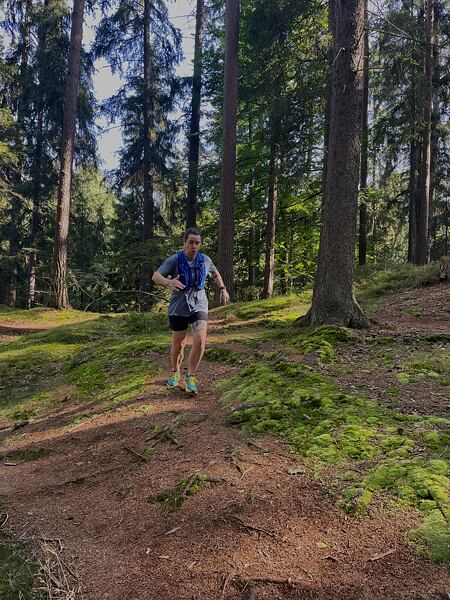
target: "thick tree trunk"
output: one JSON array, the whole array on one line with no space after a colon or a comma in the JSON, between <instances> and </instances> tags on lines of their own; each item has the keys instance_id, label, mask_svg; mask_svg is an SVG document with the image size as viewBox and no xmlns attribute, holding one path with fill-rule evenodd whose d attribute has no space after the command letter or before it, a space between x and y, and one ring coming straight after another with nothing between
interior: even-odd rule
<instances>
[{"instance_id":1,"label":"thick tree trunk","mask_svg":"<svg viewBox=\"0 0 450 600\"><path fill-rule=\"evenodd\" d=\"M327 167L329 152L330 119L331 115L331 102L332 80L333 48L333 34L334 20L335 0L329 0L328 5L328 31L329 39L327 53L327 65L328 69L326 81L326 88L325 90L326 96L324 122L324 152L322 178L322 202L324 203L325 199L325 195L327 175Z\"/></svg>"},{"instance_id":2,"label":"thick tree trunk","mask_svg":"<svg viewBox=\"0 0 450 600\"><path fill-rule=\"evenodd\" d=\"M197 0L195 37L194 56L194 68L192 86L191 116L189 142L189 165L187 199L187 228L196 226L196 219L198 211L198 182L199 160L200 136L200 114L201 98L202 76L202 55L205 14L204 0Z\"/></svg>"},{"instance_id":3,"label":"thick tree trunk","mask_svg":"<svg viewBox=\"0 0 450 600\"><path fill-rule=\"evenodd\" d=\"M143 106L143 145L144 149L143 166L143 239L146 255L148 255L147 242L154 238L154 172L152 152L152 132L154 128L154 110L151 86L152 68L151 31L151 0L144 0L144 83ZM140 291L144 293L140 294L140 310L149 310L152 303L150 293L152 286L151 280L152 272L151 264L146 256L141 267L141 274Z\"/></svg>"},{"instance_id":4,"label":"thick tree trunk","mask_svg":"<svg viewBox=\"0 0 450 600\"><path fill-rule=\"evenodd\" d=\"M226 0L225 54L224 79L223 130L220 213L218 248L218 267L231 297L234 297L233 264L233 254L235 202L236 158L236 135L238 92L238 52L239 30L239 0Z\"/></svg>"},{"instance_id":5,"label":"thick tree trunk","mask_svg":"<svg viewBox=\"0 0 450 600\"><path fill-rule=\"evenodd\" d=\"M56 219L53 264L53 306L59 309L69 307L69 302L67 284L67 246L70 212L70 201L74 144L76 124L77 101L80 77L80 58L82 38L84 7L84 0L74 0L68 66L68 73L66 83L64 107L64 115L61 150L61 161L58 192L58 202Z\"/></svg>"},{"instance_id":6,"label":"thick tree trunk","mask_svg":"<svg viewBox=\"0 0 450 600\"><path fill-rule=\"evenodd\" d=\"M263 294L263 298L270 298L273 294L274 271L275 261L275 244L276 222L277 190L277 150L278 146L274 138L272 139L270 147L269 172L268 201L266 231L265 264Z\"/></svg>"},{"instance_id":7,"label":"thick tree trunk","mask_svg":"<svg viewBox=\"0 0 450 600\"><path fill-rule=\"evenodd\" d=\"M364 65L363 88L363 116L361 154L360 177L360 192L364 193L367 188L368 168L368 115L369 93L369 40L367 0L365 0L364 15ZM360 201L359 214L359 236L358 253L359 265L365 265L367 258L367 206L366 201L363 197Z\"/></svg>"},{"instance_id":8,"label":"thick tree trunk","mask_svg":"<svg viewBox=\"0 0 450 600\"><path fill-rule=\"evenodd\" d=\"M431 161L431 127L432 105L432 62L433 52L432 48L434 11L434 0L427 0L426 7L426 39L424 69L425 75L425 86L423 104L422 156L420 174L420 188L418 197L417 216L418 217L415 259L416 264L423 265L429 263L429 221Z\"/></svg>"},{"instance_id":9,"label":"thick tree trunk","mask_svg":"<svg viewBox=\"0 0 450 600\"><path fill-rule=\"evenodd\" d=\"M329 146L325 202L323 208L318 267L311 309L299 322L304 325L332 324L356 327L368 327L368 320L355 300L353 289L353 277L361 135L362 125L364 29L364 0L335 0L335 14L333 30L333 57L331 111Z\"/></svg>"}]
</instances>

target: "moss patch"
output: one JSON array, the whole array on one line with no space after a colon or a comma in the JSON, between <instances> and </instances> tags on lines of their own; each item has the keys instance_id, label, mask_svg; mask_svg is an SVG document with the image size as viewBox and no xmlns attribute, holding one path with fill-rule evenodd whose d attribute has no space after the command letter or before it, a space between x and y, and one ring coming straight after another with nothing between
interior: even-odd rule
<instances>
[{"instance_id":1,"label":"moss patch","mask_svg":"<svg viewBox=\"0 0 450 600\"><path fill-rule=\"evenodd\" d=\"M25 546L11 540L0 532L0 598L3 600L44 600L44 594L38 589L37 582L37 577L39 566Z\"/></svg>"},{"instance_id":2,"label":"moss patch","mask_svg":"<svg viewBox=\"0 0 450 600\"><path fill-rule=\"evenodd\" d=\"M249 366L227 384L229 389L224 395L224 401L237 400L244 405L242 411L230 413L230 421L253 433L272 433L288 440L294 450L301 454L312 469L326 479L338 503L351 514L363 514L377 498L388 494L394 504L412 506L426 514L438 510L450 520L449 480L448 476L449 436L441 427L449 425L445 419L427 418L399 414L365 398L344 393L331 381L313 372L304 365L273 360L271 365ZM426 534L423 530L420 537L427 545Z\"/></svg>"},{"instance_id":3,"label":"moss patch","mask_svg":"<svg viewBox=\"0 0 450 600\"><path fill-rule=\"evenodd\" d=\"M82 403L94 400L107 403L115 403L129 399L143 393L150 378L160 371L151 358L152 353L168 346L169 334L161 332L160 315L146 317L146 324L155 323L154 335L130 333L129 316L110 318L100 318L75 325L66 325L52 330L25 336L17 340L0 343L0 422L6 425L13 420L32 418L54 409L63 401Z\"/></svg>"},{"instance_id":4,"label":"moss patch","mask_svg":"<svg viewBox=\"0 0 450 600\"><path fill-rule=\"evenodd\" d=\"M165 491L155 496L148 499L149 502L158 503L167 511L174 511L180 508L187 499L199 492L207 485L207 477L201 473L197 472L189 475L182 480L173 488Z\"/></svg>"},{"instance_id":5,"label":"moss patch","mask_svg":"<svg viewBox=\"0 0 450 600\"><path fill-rule=\"evenodd\" d=\"M227 363L234 364L238 363L240 359L240 354L224 346L219 345L215 345L214 347L209 348L205 351L204 356L207 360L217 362L223 362Z\"/></svg>"},{"instance_id":6,"label":"moss patch","mask_svg":"<svg viewBox=\"0 0 450 600\"><path fill-rule=\"evenodd\" d=\"M51 449L47 448L39 447L33 448L26 448L17 450L8 454L4 459L8 460L35 461L51 453Z\"/></svg>"}]
</instances>

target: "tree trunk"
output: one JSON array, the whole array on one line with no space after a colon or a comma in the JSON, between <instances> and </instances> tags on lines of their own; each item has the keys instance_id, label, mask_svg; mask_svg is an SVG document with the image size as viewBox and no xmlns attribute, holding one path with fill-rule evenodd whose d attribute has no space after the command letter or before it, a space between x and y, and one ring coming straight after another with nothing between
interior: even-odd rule
<instances>
[{"instance_id":1,"label":"tree trunk","mask_svg":"<svg viewBox=\"0 0 450 600\"><path fill-rule=\"evenodd\" d=\"M335 0L329 0L328 5L328 29L329 41L327 51L327 65L328 69L326 81L326 88L325 90L326 96L324 122L324 152L322 178L322 201L324 204L325 198L325 194L327 175L327 167L329 152L330 119L331 115L331 101L332 79L333 53L333 41L332 39L334 23Z\"/></svg>"},{"instance_id":2,"label":"tree trunk","mask_svg":"<svg viewBox=\"0 0 450 600\"><path fill-rule=\"evenodd\" d=\"M154 199L153 195L154 173L152 150L152 132L154 128L154 108L151 85L152 69L151 32L151 0L144 0L144 83L143 106L143 132L144 136L143 145L144 149L143 166L143 239L145 252L148 257L148 243L154 236ZM140 291L144 293L140 295L140 304L141 310L149 310L152 303L149 294L152 286L151 282L152 270L151 265L147 258L144 258L141 271Z\"/></svg>"},{"instance_id":3,"label":"tree trunk","mask_svg":"<svg viewBox=\"0 0 450 600\"><path fill-rule=\"evenodd\" d=\"M364 193L367 188L368 166L368 115L369 93L369 40L367 0L365 0L364 13L364 56L363 97L363 112L362 133L361 154L360 177L360 192ZM360 202L359 215L359 240L358 251L359 265L365 265L367 258L367 208L366 199L363 197Z\"/></svg>"},{"instance_id":4,"label":"tree trunk","mask_svg":"<svg viewBox=\"0 0 450 600\"><path fill-rule=\"evenodd\" d=\"M236 155L236 135L238 92L238 52L239 30L239 0L226 0L225 53L224 80L223 125L222 159L221 178L221 192L218 249L218 267L231 297L234 297L233 264L233 252L235 205Z\"/></svg>"},{"instance_id":5,"label":"tree trunk","mask_svg":"<svg viewBox=\"0 0 450 600\"><path fill-rule=\"evenodd\" d=\"M61 161L58 192L58 201L55 232L55 238L53 262L53 306L59 309L69 307L69 302L67 284L67 243L69 227L71 183L77 108L77 101L80 77L80 59L84 10L84 0L74 0L72 18L71 34L68 65L68 73L66 82L61 153Z\"/></svg>"},{"instance_id":6,"label":"tree trunk","mask_svg":"<svg viewBox=\"0 0 450 600\"><path fill-rule=\"evenodd\" d=\"M248 281L248 300L253 300L254 289L256 284L255 249L255 228L253 215L254 209L254 200L256 192L255 179L252 168L252 177L249 188L248 200L249 200L250 225L248 246L247 259ZM251 115L249 115L248 132L250 149L253 150L253 129Z\"/></svg>"},{"instance_id":7,"label":"tree trunk","mask_svg":"<svg viewBox=\"0 0 450 600\"><path fill-rule=\"evenodd\" d=\"M277 189L277 144L274 138L272 139L270 147L269 174L268 201L266 232L265 267L263 293L263 298L270 298L273 294L274 267L275 263L275 243L276 221Z\"/></svg>"},{"instance_id":8,"label":"tree trunk","mask_svg":"<svg viewBox=\"0 0 450 600\"><path fill-rule=\"evenodd\" d=\"M201 98L202 76L202 55L205 14L204 0L197 0L195 37L194 58L194 68L192 86L191 116L189 142L189 165L187 199L187 228L196 226L196 219L198 211L198 200L197 202L198 188L199 154L200 142L200 112Z\"/></svg>"},{"instance_id":9,"label":"tree trunk","mask_svg":"<svg viewBox=\"0 0 450 600\"><path fill-rule=\"evenodd\" d=\"M26 95L28 86L27 76L30 48L30 22L32 6L31 0L26 0L24 17L21 27L21 35L22 47L20 63L20 70L17 109L17 120L19 132L19 142L21 149L24 142L25 125L24 122L28 103ZM13 195L11 201L9 232L9 254L10 258L9 269L9 276L6 291L6 301L7 305L14 308L17 302L17 287L18 265L20 246L20 232L19 228L22 217L21 218L22 205L21 201L17 196ZM15 186L20 185L22 178L22 160L18 160L17 169L12 178L14 182Z\"/></svg>"},{"instance_id":10,"label":"tree trunk","mask_svg":"<svg viewBox=\"0 0 450 600\"><path fill-rule=\"evenodd\" d=\"M364 0L335 0L335 16L333 24L333 62L330 130L325 202L323 207L318 266L311 310L299 322L304 325L331 324L358 327L368 327L368 320L355 300L353 289L353 275L361 136L362 126L364 29Z\"/></svg>"},{"instance_id":11,"label":"tree trunk","mask_svg":"<svg viewBox=\"0 0 450 600\"><path fill-rule=\"evenodd\" d=\"M35 300L36 281L37 247L40 230L40 198L42 183L42 160L43 138L43 115L41 111L38 116L36 142L33 165L32 211L31 221L30 244L30 250L27 261L27 284L26 307L28 309L32 308Z\"/></svg>"},{"instance_id":12,"label":"tree trunk","mask_svg":"<svg viewBox=\"0 0 450 600\"><path fill-rule=\"evenodd\" d=\"M418 219L417 230L415 263L421 265L427 264L429 260L429 224L428 226L430 199L431 133L432 99L432 83L433 31L434 9L434 0L427 0L426 7L426 39L424 69L425 79L425 86L423 104L423 122L422 145L422 153L420 173L420 186L418 198L417 215Z\"/></svg>"},{"instance_id":13,"label":"tree trunk","mask_svg":"<svg viewBox=\"0 0 450 600\"><path fill-rule=\"evenodd\" d=\"M435 4L434 11L434 20L433 27L434 31L433 40L432 59L433 63L432 76L432 104L431 127L430 150L430 190L429 195L430 199L429 206L429 233L430 247L435 239L436 229L434 223L435 201L436 173L436 160L438 152L439 133L438 130L440 118L440 112L439 108L440 98L439 88L440 82L439 53L439 45L436 38L436 33L439 29L439 13L438 8Z\"/></svg>"}]
</instances>

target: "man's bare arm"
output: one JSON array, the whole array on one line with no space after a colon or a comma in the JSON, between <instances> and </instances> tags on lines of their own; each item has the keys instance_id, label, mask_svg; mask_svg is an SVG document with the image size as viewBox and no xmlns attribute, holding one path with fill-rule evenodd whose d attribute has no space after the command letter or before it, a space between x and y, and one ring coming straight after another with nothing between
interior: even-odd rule
<instances>
[{"instance_id":1,"label":"man's bare arm","mask_svg":"<svg viewBox=\"0 0 450 600\"><path fill-rule=\"evenodd\" d=\"M173 290L175 289L180 290L184 289L185 285L179 280L179 276L173 279L169 279L165 277L157 271L155 271L152 277L152 280L155 284L163 286Z\"/></svg>"},{"instance_id":2,"label":"man's bare arm","mask_svg":"<svg viewBox=\"0 0 450 600\"><path fill-rule=\"evenodd\" d=\"M227 291L222 278L219 272L217 271L216 271L213 276L216 284L220 291L220 300L221 304L226 305L230 304L230 297Z\"/></svg>"}]
</instances>

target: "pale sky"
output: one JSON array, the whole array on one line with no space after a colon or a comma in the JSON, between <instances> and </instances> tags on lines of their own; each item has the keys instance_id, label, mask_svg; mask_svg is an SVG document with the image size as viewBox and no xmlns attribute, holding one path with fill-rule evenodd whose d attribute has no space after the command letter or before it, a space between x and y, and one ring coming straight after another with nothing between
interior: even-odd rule
<instances>
[{"instance_id":1,"label":"pale sky","mask_svg":"<svg viewBox=\"0 0 450 600\"><path fill-rule=\"evenodd\" d=\"M195 29L195 10L196 4L195 0L177 0L170 2L166 1L172 23L182 31L183 39L183 49L184 59L177 70L177 74L188 75L192 73L193 48L194 44L193 38ZM112 126L108 126L104 118L100 118L96 120L102 129L107 129L98 139L99 154L103 162L102 168L106 170L115 168L118 164L117 152L121 145L121 136L119 122ZM101 101L113 95L120 86L120 79L118 75L113 75L106 61L100 59L96 64L97 73L94 78L95 93L97 100ZM90 18L85 22L84 41L88 46L94 37L96 20Z\"/></svg>"}]
</instances>

